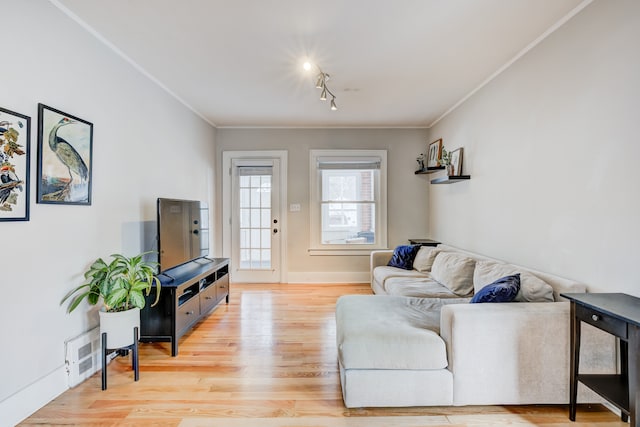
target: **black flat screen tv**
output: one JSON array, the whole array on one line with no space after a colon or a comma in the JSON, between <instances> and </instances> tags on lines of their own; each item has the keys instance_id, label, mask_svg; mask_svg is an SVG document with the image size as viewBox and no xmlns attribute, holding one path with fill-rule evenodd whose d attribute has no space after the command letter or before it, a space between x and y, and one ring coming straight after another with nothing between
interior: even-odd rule
<instances>
[{"instance_id":1,"label":"black flat screen tv","mask_svg":"<svg viewBox=\"0 0 640 427\"><path fill-rule=\"evenodd\" d=\"M158 258L160 273L175 267L208 255L208 208L206 204L198 201L163 198L157 198L158 251Z\"/></svg>"}]
</instances>

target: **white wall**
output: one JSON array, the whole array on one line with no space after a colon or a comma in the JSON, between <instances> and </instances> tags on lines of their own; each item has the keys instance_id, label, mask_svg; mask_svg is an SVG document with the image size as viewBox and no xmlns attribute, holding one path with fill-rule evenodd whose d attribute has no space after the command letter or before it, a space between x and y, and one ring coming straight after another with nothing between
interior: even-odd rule
<instances>
[{"instance_id":1,"label":"white wall","mask_svg":"<svg viewBox=\"0 0 640 427\"><path fill-rule=\"evenodd\" d=\"M400 244L408 244L407 238L427 236L427 222L424 217L427 210L427 185L426 175L414 175L417 166L416 157L421 153L425 153L428 143L425 129L218 129L216 144L219 160L223 151L240 150L288 150L288 204L298 203L302 206L300 212L288 212L288 270L289 282L301 282L369 280L369 256L310 256L307 252L309 248L309 153L311 149L386 149L388 154L388 246L392 248ZM221 183L221 175L216 180Z\"/></svg>"},{"instance_id":2,"label":"white wall","mask_svg":"<svg viewBox=\"0 0 640 427\"><path fill-rule=\"evenodd\" d=\"M3 65L0 70L1 106L32 117L31 159L31 220L27 222L1 222L0 233L3 249L0 259L0 344L0 425L9 425L27 415L66 388L64 372L64 342L97 324L97 312L82 306L69 316L59 304L66 292L81 283L83 270L96 258L119 252L132 255L154 243L155 199L161 196L212 201L214 188L215 130L136 71L47 1L10 0L2 3L3 24L0 28L0 38L3 42ZM43 103L94 123L92 206L36 205L37 102Z\"/></svg>"},{"instance_id":3,"label":"white wall","mask_svg":"<svg viewBox=\"0 0 640 427\"><path fill-rule=\"evenodd\" d=\"M640 256L640 181L637 169L640 148L638 126L640 114L640 3L636 0L601 1L597 0L572 19L430 130L431 139L442 137L446 148L465 147L465 172L473 176L468 182L430 188L430 230L433 237L459 247L582 281L594 291L618 291L640 296L640 286L636 274Z\"/></svg>"}]
</instances>

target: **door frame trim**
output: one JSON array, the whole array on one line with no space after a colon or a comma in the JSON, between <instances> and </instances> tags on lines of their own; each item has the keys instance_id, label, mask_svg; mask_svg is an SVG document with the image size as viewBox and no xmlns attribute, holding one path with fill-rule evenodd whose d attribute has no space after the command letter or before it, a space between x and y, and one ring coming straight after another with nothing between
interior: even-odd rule
<instances>
[{"instance_id":1,"label":"door frame trim","mask_svg":"<svg viewBox=\"0 0 640 427\"><path fill-rule=\"evenodd\" d=\"M222 151L222 248L224 257L231 257L231 238L232 232L231 227L232 205L232 186L231 171L233 160L263 160L280 159L280 219L280 252L279 256L280 260L280 283L288 283L288 265L287 250L288 222L287 181L288 151L284 150L258 150L254 151Z\"/></svg>"}]
</instances>

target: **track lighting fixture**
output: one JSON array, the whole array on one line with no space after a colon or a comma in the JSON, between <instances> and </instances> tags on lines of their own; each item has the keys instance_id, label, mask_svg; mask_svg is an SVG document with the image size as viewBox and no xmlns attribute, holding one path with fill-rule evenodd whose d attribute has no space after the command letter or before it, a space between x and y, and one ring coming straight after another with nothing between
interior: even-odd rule
<instances>
[{"instance_id":1,"label":"track lighting fixture","mask_svg":"<svg viewBox=\"0 0 640 427\"><path fill-rule=\"evenodd\" d=\"M327 82L330 78L329 74L325 73L317 66L319 72L317 76L315 85L316 89L321 89L320 100L324 101L327 100L327 94L331 95L330 109L333 111L337 111L337 106L335 101L336 97L327 86ZM310 70L311 66L310 62L305 62L303 66L306 71Z\"/></svg>"}]
</instances>

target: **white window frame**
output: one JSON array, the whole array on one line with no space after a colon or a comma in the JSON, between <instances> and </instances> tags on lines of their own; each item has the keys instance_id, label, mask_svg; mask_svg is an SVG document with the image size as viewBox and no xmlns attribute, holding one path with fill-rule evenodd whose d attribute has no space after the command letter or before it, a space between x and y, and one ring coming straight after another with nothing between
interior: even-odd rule
<instances>
[{"instance_id":1,"label":"white window frame","mask_svg":"<svg viewBox=\"0 0 640 427\"><path fill-rule=\"evenodd\" d=\"M387 249L387 150L310 150L310 242L309 255L369 255L372 250ZM331 157L353 161L362 159L379 158L380 164L378 178L374 184L375 216L376 220L375 227L376 242L369 244L356 243L352 244L322 244L322 227L322 206L321 202L322 188L321 171L318 167L319 159Z\"/></svg>"}]
</instances>

